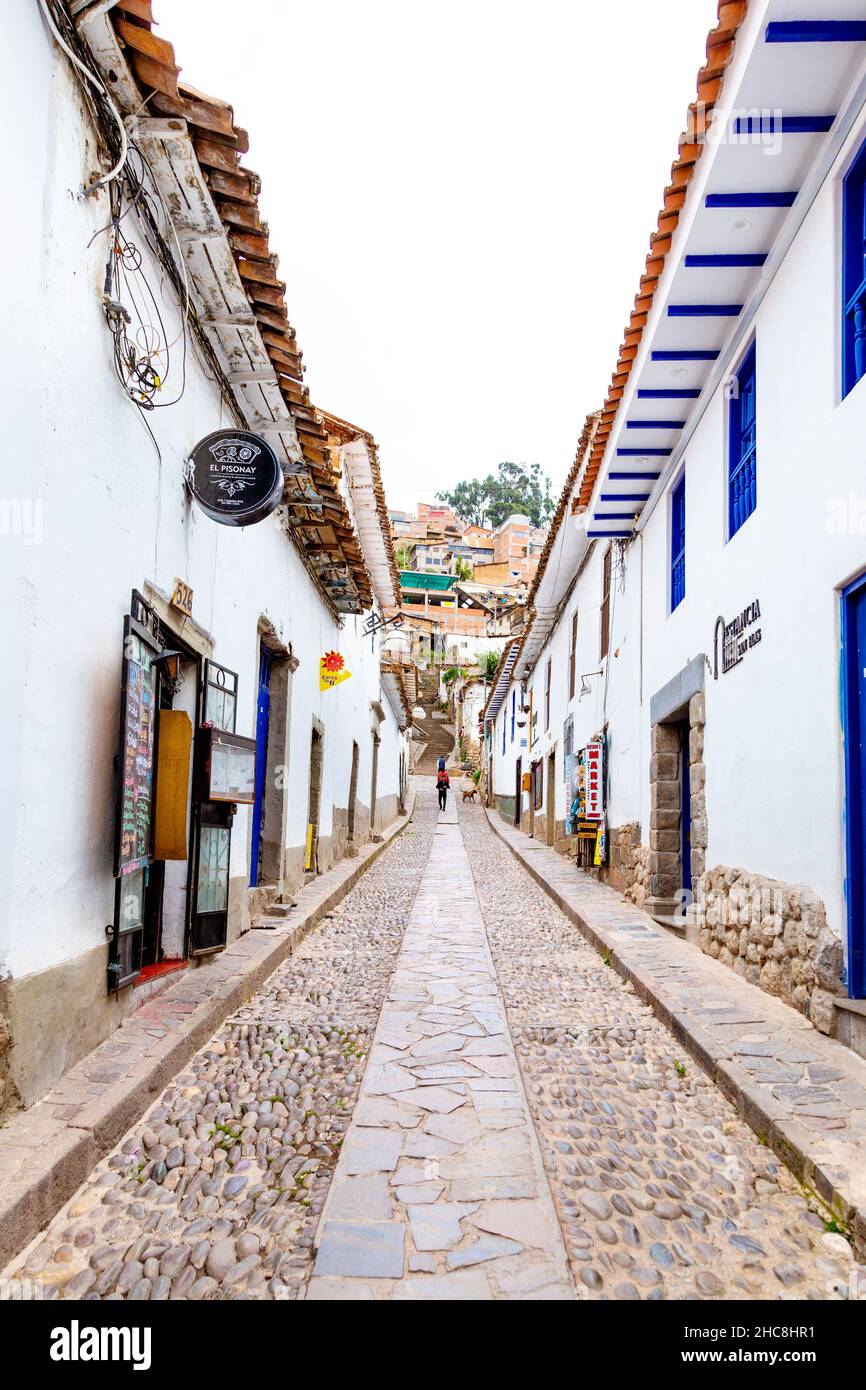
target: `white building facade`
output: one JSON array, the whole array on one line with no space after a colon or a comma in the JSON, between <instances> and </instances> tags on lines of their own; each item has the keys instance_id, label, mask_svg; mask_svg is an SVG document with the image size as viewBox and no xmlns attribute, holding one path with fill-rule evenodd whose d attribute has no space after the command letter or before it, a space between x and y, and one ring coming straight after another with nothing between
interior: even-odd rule
<instances>
[{"instance_id":1,"label":"white building facade","mask_svg":"<svg viewBox=\"0 0 866 1390\"><path fill-rule=\"evenodd\" d=\"M3 87L17 130L13 158L20 222L3 225L10 279L6 342L15 346L3 373L9 458L2 519L4 788L0 875L0 1106L29 1105L173 971L208 962L272 901L279 901L395 822L405 799L409 713L401 683L380 669L382 611L398 603L397 577L375 446L369 435L311 406L258 203L258 180L240 162L246 141L229 108L179 85L172 50L131 9L103 7L76 27L62 5L47 6L62 42L93 75L84 79L33 3L12 6ZM220 430L265 442L281 471L276 510L245 527L222 524L200 509L187 482L187 462L199 441ZM117 163L122 136L110 106L125 123L126 162L115 177L90 189Z\"/></svg>"},{"instance_id":2,"label":"white building facade","mask_svg":"<svg viewBox=\"0 0 866 1390\"><path fill-rule=\"evenodd\" d=\"M665 200L606 403L588 422L533 590L526 635L512 647L486 711L495 801L501 815L564 849L739 974L801 1010L819 1028L866 1052L866 881L864 877L864 720L866 716L866 393L866 263L863 258L866 163L866 25L857 6L807 2L792 20L787 4L766 0L750 5L722 4ZM590 806L586 749L601 750L603 805Z\"/></svg>"}]
</instances>

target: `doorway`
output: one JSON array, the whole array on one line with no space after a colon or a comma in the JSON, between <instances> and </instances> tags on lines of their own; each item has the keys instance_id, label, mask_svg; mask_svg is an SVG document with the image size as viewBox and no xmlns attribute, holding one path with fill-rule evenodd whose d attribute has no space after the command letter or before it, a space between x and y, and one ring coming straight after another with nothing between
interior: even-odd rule
<instances>
[{"instance_id":1,"label":"doorway","mask_svg":"<svg viewBox=\"0 0 866 1390\"><path fill-rule=\"evenodd\" d=\"M351 845L354 841L355 829L358 773L359 769L359 745L353 741L348 808L348 823L347 828L348 840Z\"/></svg>"},{"instance_id":2,"label":"doorway","mask_svg":"<svg viewBox=\"0 0 866 1390\"><path fill-rule=\"evenodd\" d=\"M850 998L866 997L866 819L864 815L864 797L866 793L866 574L842 592L843 731L845 763L845 823L847 862L848 964L848 986Z\"/></svg>"},{"instance_id":3,"label":"doorway","mask_svg":"<svg viewBox=\"0 0 866 1390\"><path fill-rule=\"evenodd\" d=\"M518 758L516 762L515 771L515 796L514 819L514 825L519 828L521 823L522 797L522 759Z\"/></svg>"},{"instance_id":4,"label":"doorway","mask_svg":"<svg viewBox=\"0 0 866 1390\"><path fill-rule=\"evenodd\" d=\"M546 844L550 847L554 847L555 840L555 752L548 755L547 763Z\"/></svg>"},{"instance_id":5,"label":"doorway","mask_svg":"<svg viewBox=\"0 0 866 1390\"><path fill-rule=\"evenodd\" d=\"M177 672L174 679L160 670L157 704L158 712L156 743L156 806L153 859L146 873L141 965L146 977L165 961L178 962L186 957L189 910L190 872L196 830L192 789L192 760L189 755L193 730L197 726L200 695L200 663L196 655L182 645L173 633L165 631L165 641L178 653ZM175 807L175 844L161 844L159 810L164 800ZM178 734L185 752L175 761L171 758L170 742L176 742ZM180 716L187 733L168 723ZM160 788L160 779L166 779L164 787Z\"/></svg>"},{"instance_id":6,"label":"doorway","mask_svg":"<svg viewBox=\"0 0 866 1390\"><path fill-rule=\"evenodd\" d=\"M258 886L260 879L262 830L267 768L268 740L270 713L270 692L272 665L272 654L262 642L260 646L256 727L256 758L255 797L252 810L252 837L250 863L250 887Z\"/></svg>"},{"instance_id":7,"label":"doorway","mask_svg":"<svg viewBox=\"0 0 866 1390\"><path fill-rule=\"evenodd\" d=\"M308 807L308 819L307 850L305 866L307 871L314 874L319 872L318 855L318 842L320 822L321 795L323 768L323 746L324 742L322 730L314 724L311 736Z\"/></svg>"},{"instance_id":8,"label":"doorway","mask_svg":"<svg viewBox=\"0 0 866 1390\"><path fill-rule=\"evenodd\" d=\"M370 823L371 835L375 834L377 826L377 787L380 735L374 731L372 735L372 762L370 808Z\"/></svg>"},{"instance_id":9,"label":"doorway","mask_svg":"<svg viewBox=\"0 0 866 1390\"><path fill-rule=\"evenodd\" d=\"M680 862L680 886L683 892L692 893L691 853L691 802L689 738L690 730L689 720L678 723L680 776L679 800Z\"/></svg>"}]
</instances>

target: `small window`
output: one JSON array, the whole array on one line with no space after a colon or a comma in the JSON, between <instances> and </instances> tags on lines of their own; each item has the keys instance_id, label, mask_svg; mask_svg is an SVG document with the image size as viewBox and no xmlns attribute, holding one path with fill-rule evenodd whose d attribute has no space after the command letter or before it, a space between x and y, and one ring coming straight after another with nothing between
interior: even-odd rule
<instances>
[{"instance_id":1,"label":"small window","mask_svg":"<svg viewBox=\"0 0 866 1390\"><path fill-rule=\"evenodd\" d=\"M756 350L754 342L741 364L735 378L735 389L730 401L729 414L729 497L728 501L729 539L737 532L756 508Z\"/></svg>"},{"instance_id":2,"label":"small window","mask_svg":"<svg viewBox=\"0 0 866 1390\"><path fill-rule=\"evenodd\" d=\"M866 373L866 142L863 143L843 183L843 372L842 393L845 397Z\"/></svg>"},{"instance_id":3,"label":"small window","mask_svg":"<svg viewBox=\"0 0 866 1390\"><path fill-rule=\"evenodd\" d=\"M568 687L569 699L573 699L575 694L576 676L576 644L578 621L578 612L576 609L572 616L571 625L571 636L569 654L569 682Z\"/></svg>"},{"instance_id":4,"label":"small window","mask_svg":"<svg viewBox=\"0 0 866 1390\"><path fill-rule=\"evenodd\" d=\"M685 547L686 525L685 498L685 474L683 473L673 490L671 497L671 591L670 595L671 611L677 608L685 596Z\"/></svg>"},{"instance_id":5,"label":"small window","mask_svg":"<svg viewBox=\"0 0 866 1390\"><path fill-rule=\"evenodd\" d=\"M612 556L610 547L604 556L603 569L603 587L600 620L600 659L603 660L607 656L609 648L610 600Z\"/></svg>"},{"instance_id":6,"label":"small window","mask_svg":"<svg viewBox=\"0 0 866 1390\"><path fill-rule=\"evenodd\" d=\"M545 721L544 725L545 731L549 730L550 724L551 683L552 661L549 657L546 664L545 683L545 702L544 707L545 717Z\"/></svg>"},{"instance_id":7,"label":"small window","mask_svg":"<svg viewBox=\"0 0 866 1390\"><path fill-rule=\"evenodd\" d=\"M504 755L506 750L506 738L507 716L505 710L503 710L502 715L502 755Z\"/></svg>"}]
</instances>

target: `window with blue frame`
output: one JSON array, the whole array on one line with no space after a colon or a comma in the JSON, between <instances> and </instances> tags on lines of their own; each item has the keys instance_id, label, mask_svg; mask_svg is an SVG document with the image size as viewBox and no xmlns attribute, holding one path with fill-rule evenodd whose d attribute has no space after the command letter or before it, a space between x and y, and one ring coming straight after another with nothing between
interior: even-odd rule
<instances>
[{"instance_id":1,"label":"window with blue frame","mask_svg":"<svg viewBox=\"0 0 866 1390\"><path fill-rule=\"evenodd\" d=\"M516 691L512 691L511 720L510 741L513 743L515 735L516 699Z\"/></svg>"},{"instance_id":2,"label":"window with blue frame","mask_svg":"<svg viewBox=\"0 0 866 1390\"><path fill-rule=\"evenodd\" d=\"M866 373L866 142L864 142L843 182L843 315L843 332L842 393L845 397Z\"/></svg>"},{"instance_id":3,"label":"window with blue frame","mask_svg":"<svg viewBox=\"0 0 866 1390\"><path fill-rule=\"evenodd\" d=\"M506 710L503 708L502 715L502 753L504 756L506 749L506 737L507 717Z\"/></svg>"},{"instance_id":4,"label":"window with blue frame","mask_svg":"<svg viewBox=\"0 0 866 1390\"><path fill-rule=\"evenodd\" d=\"M685 497L685 473L683 473L673 490L671 497L671 589L670 593L671 611L677 608L685 596L685 548L686 526Z\"/></svg>"},{"instance_id":5,"label":"window with blue frame","mask_svg":"<svg viewBox=\"0 0 866 1390\"><path fill-rule=\"evenodd\" d=\"M729 445L728 534L730 539L740 528L756 508L756 346L753 342L736 373L734 390L729 404Z\"/></svg>"}]
</instances>

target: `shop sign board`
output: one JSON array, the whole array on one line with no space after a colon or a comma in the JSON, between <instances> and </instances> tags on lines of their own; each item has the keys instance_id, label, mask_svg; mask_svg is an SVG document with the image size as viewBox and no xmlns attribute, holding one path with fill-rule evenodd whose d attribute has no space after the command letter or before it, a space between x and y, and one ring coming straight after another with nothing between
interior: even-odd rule
<instances>
[{"instance_id":1,"label":"shop sign board","mask_svg":"<svg viewBox=\"0 0 866 1390\"><path fill-rule=\"evenodd\" d=\"M587 744L585 752L585 817L596 822L604 817L603 742L599 739Z\"/></svg>"},{"instance_id":2,"label":"shop sign board","mask_svg":"<svg viewBox=\"0 0 866 1390\"><path fill-rule=\"evenodd\" d=\"M201 510L212 520L224 525L242 527L260 522L272 513L279 504L283 493L284 475L274 451L264 438L243 430L219 430L208 435L197 444L190 455L187 473L188 485Z\"/></svg>"}]
</instances>

